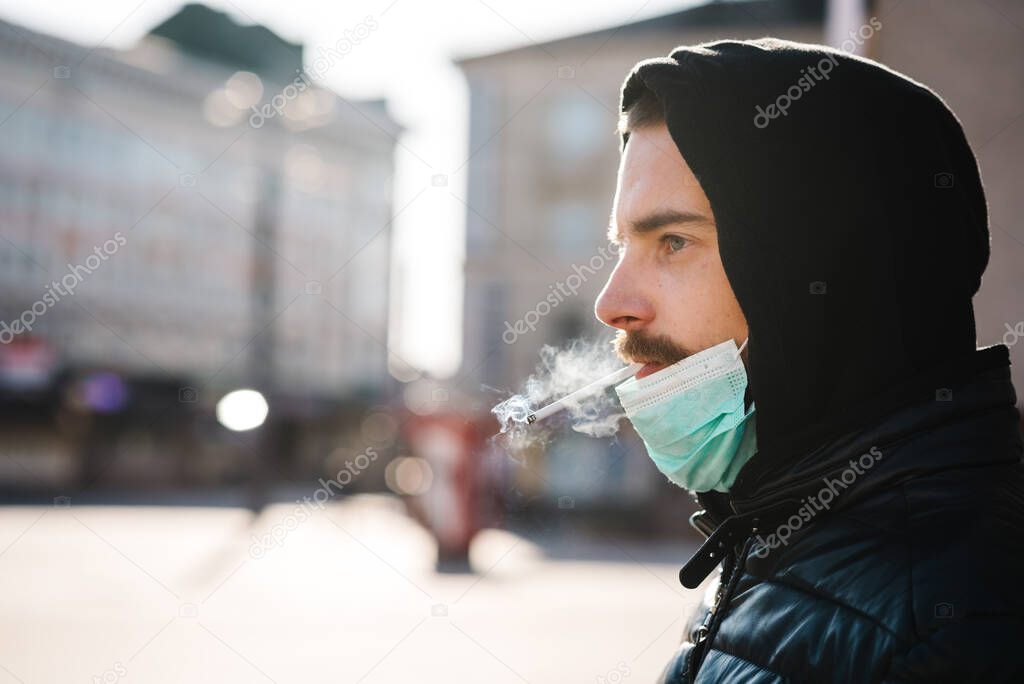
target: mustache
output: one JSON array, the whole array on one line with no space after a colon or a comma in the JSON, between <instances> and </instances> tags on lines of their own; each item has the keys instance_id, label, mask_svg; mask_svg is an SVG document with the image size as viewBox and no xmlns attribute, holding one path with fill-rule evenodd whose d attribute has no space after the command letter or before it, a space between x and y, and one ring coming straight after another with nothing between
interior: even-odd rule
<instances>
[{"instance_id":1,"label":"mustache","mask_svg":"<svg viewBox=\"0 0 1024 684\"><path fill-rule=\"evenodd\" d=\"M665 335L649 335L643 332L619 330L612 344L617 356L626 363L633 363L638 362L671 365L691 355L689 351L674 342Z\"/></svg>"}]
</instances>

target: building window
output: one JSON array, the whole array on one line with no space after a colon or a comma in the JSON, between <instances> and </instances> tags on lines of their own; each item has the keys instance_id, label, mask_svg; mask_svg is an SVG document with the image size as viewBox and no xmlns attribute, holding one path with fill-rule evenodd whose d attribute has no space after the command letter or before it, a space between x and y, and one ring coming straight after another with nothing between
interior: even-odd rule
<instances>
[{"instance_id":1,"label":"building window","mask_svg":"<svg viewBox=\"0 0 1024 684\"><path fill-rule=\"evenodd\" d=\"M603 238L597 211L592 204L580 200L564 199L548 205L545 209L546 234L554 247L560 254L568 256L577 256L594 250Z\"/></svg>"},{"instance_id":2,"label":"building window","mask_svg":"<svg viewBox=\"0 0 1024 684\"><path fill-rule=\"evenodd\" d=\"M550 108L546 123L546 135L548 147L554 152L553 159L571 169L588 159L599 149L607 146L611 138L612 122L605 111L585 93L569 91L556 98Z\"/></svg>"}]
</instances>

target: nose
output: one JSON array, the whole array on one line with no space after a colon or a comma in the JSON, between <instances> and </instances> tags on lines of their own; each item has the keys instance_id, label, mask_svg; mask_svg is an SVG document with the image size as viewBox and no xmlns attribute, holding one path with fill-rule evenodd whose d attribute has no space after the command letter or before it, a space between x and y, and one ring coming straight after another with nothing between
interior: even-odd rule
<instances>
[{"instance_id":1,"label":"nose","mask_svg":"<svg viewBox=\"0 0 1024 684\"><path fill-rule=\"evenodd\" d=\"M627 258L622 258L616 265L595 303L595 315L604 325L627 331L642 329L654 319L654 308L650 298L645 295L642 286L642 280Z\"/></svg>"}]
</instances>

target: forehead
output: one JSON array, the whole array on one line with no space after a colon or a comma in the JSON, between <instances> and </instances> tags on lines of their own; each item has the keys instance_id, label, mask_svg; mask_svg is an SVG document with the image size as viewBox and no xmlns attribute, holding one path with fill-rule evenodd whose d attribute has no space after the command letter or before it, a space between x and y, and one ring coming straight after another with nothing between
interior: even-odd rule
<instances>
[{"instance_id":1,"label":"forehead","mask_svg":"<svg viewBox=\"0 0 1024 684\"><path fill-rule=\"evenodd\" d=\"M658 209L672 209L712 216L709 202L699 183L670 135L666 124L632 130L620 162L613 214L623 229L632 221Z\"/></svg>"}]
</instances>

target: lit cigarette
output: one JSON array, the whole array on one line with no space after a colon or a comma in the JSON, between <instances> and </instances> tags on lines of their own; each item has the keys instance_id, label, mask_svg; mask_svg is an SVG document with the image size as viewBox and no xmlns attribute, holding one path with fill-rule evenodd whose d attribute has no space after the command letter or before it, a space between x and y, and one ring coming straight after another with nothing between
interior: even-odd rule
<instances>
[{"instance_id":1,"label":"lit cigarette","mask_svg":"<svg viewBox=\"0 0 1024 684\"><path fill-rule=\"evenodd\" d=\"M527 424L533 424L569 407L578 399L625 380L636 374L644 365L643 363L634 363L597 380L546 406L527 416L526 420Z\"/></svg>"}]
</instances>

